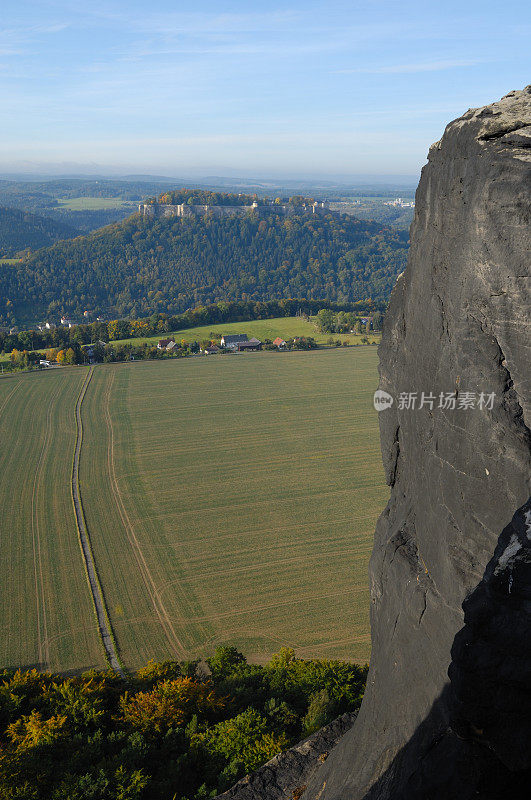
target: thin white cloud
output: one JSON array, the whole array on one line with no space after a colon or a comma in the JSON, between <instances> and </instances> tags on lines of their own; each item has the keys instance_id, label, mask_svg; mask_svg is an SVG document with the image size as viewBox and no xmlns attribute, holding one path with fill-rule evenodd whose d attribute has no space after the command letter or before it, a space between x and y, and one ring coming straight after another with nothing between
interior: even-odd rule
<instances>
[{"instance_id":1,"label":"thin white cloud","mask_svg":"<svg viewBox=\"0 0 531 800\"><path fill-rule=\"evenodd\" d=\"M51 34L61 32L66 29L70 27L70 22L59 22L51 24L31 26L28 30L28 32L42 33Z\"/></svg>"},{"instance_id":2,"label":"thin white cloud","mask_svg":"<svg viewBox=\"0 0 531 800\"><path fill-rule=\"evenodd\" d=\"M367 74L393 74L410 73L431 72L457 68L475 66L479 64L485 63L485 59L451 59L447 60L443 60L408 64L386 65L371 67L362 67L347 69L333 71L333 74L354 74L358 73Z\"/></svg>"},{"instance_id":3,"label":"thin white cloud","mask_svg":"<svg viewBox=\"0 0 531 800\"><path fill-rule=\"evenodd\" d=\"M93 2L87 5L81 6L76 3L68 6L68 11L78 23L112 25L138 31L145 35L158 35L165 36L177 34L200 35L232 33L250 33L255 32L289 30L301 21L300 12L291 10L263 12L248 11L240 13L199 12L173 11L169 12L130 8L126 3L123 7L111 7L108 2L100 3Z\"/></svg>"}]
</instances>

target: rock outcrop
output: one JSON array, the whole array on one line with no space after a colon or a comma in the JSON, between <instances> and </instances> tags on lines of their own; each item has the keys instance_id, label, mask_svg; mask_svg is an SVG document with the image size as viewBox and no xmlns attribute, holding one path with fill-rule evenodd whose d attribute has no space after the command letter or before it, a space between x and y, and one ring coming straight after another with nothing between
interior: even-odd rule
<instances>
[{"instance_id":1,"label":"rock outcrop","mask_svg":"<svg viewBox=\"0 0 531 800\"><path fill-rule=\"evenodd\" d=\"M524 743L525 694L529 691L529 661L523 652L525 636L529 647L529 573L524 510L510 521L529 496L531 403L530 398L529 263L530 257L531 91L531 86L485 108L472 110L448 125L441 141L433 145L417 191L408 267L393 291L380 350L380 388L394 397L393 405L380 413L382 452L391 498L377 526L370 568L372 652L367 690L358 718L309 785L303 800L437 800L518 796L529 768L529 739ZM505 785L510 794L496 794Z\"/></svg>"},{"instance_id":2,"label":"rock outcrop","mask_svg":"<svg viewBox=\"0 0 531 800\"><path fill-rule=\"evenodd\" d=\"M229 790L216 798L216 800L284 800L288 798L296 800L302 796L307 783L326 760L330 751L353 724L358 712L354 711L342 715L287 751L276 756L258 770L242 779Z\"/></svg>"}]
</instances>

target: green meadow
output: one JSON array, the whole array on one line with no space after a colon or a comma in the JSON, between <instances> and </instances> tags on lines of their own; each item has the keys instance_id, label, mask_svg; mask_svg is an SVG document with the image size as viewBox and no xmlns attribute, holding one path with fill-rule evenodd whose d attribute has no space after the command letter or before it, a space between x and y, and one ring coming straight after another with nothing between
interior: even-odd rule
<instances>
[{"instance_id":1,"label":"green meadow","mask_svg":"<svg viewBox=\"0 0 531 800\"><path fill-rule=\"evenodd\" d=\"M141 343L156 343L159 339L173 336L179 341L200 341L208 339L220 339L223 334L232 334L245 333L250 337L255 337L263 341L267 339L273 340L279 336L285 340L295 337L313 337L317 343L326 344L332 335L333 340L347 341L352 345L359 344L364 334L332 334L319 332L314 317L308 321L301 317L280 317L278 318L231 323L210 324L161 334L156 336L141 337L133 339L116 340L110 344ZM371 333L368 338L370 343L378 343L381 335Z\"/></svg>"}]
</instances>

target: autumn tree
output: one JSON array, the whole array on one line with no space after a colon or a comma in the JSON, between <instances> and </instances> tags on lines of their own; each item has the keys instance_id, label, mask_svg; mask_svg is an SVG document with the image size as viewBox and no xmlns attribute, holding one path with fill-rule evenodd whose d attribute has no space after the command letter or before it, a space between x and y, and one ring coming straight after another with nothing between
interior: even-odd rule
<instances>
[{"instance_id":1,"label":"autumn tree","mask_svg":"<svg viewBox=\"0 0 531 800\"><path fill-rule=\"evenodd\" d=\"M222 709L224 705L224 700L216 695L211 685L198 683L187 677L162 681L153 690L146 692L139 692L130 696L126 693L120 700L120 719L132 727L142 731L155 730L159 732L165 729L182 725L189 721L193 714L210 715Z\"/></svg>"}]
</instances>

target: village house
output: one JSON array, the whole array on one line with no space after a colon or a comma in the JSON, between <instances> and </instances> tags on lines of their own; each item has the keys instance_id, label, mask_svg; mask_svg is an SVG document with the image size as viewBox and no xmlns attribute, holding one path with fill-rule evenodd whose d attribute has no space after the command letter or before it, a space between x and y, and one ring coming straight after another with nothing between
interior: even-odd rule
<instances>
[{"instance_id":1,"label":"village house","mask_svg":"<svg viewBox=\"0 0 531 800\"><path fill-rule=\"evenodd\" d=\"M262 342L256 338L253 337L247 341L243 341L238 343L237 349L239 352L250 351L256 351L262 349Z\"/></svg>"},{"instance_id":2,"label":"village house","mask_svg":"<svg viewBox=\"0 0 531 800\"><path fill-rule=\"evenodd\" d=\"M215 354L220 352L220 348L216 345L211 345L206 347L201 351L204 355L208 355Z\"/></svg>"},{"instance_id":3,"label":"village house","mask_svg":"<svg viewBox=\"0 0 531 800\"><path fill-rule=\"evenodd\" d=\"M221 337L221 346L228 349L237 350L240 343L247 342L248 338L246 334L238 334L234 335L226 335Z\"/></svg>"},{"instance_id":4,"label":"village house","mask_svg":"<svg viewBox=\"0 0 531 800\"><path fill-rule=\"evenodd\" d=\"M54 330L57 326L53 323L49 322L45 322L37 325L37 329L42 332L47 331Z\"/></svg>"},{"instance_id":5,"label":"village house","mask_svg":"<svg viewBox=\"0 0 531 800\"><path fill-rule=\"evenodd\" d=\"M161 350L165 350L172 349L175 345L175 341L172 339L160 339L157 345L157 349ZM171 345L171 347L168 346Z\"/></svg>"},{"instance_id":6,"label":"village house","mask_svg":"<svg viewBox=\"0 0 531 800\"><path fill-rule=\"evenodd\" d=\"M273 340L273 344L279 349L284 349L287 345L286 341L284 341L281 337L277 337L277 338Z\"/></svg>"}]
</instances>

